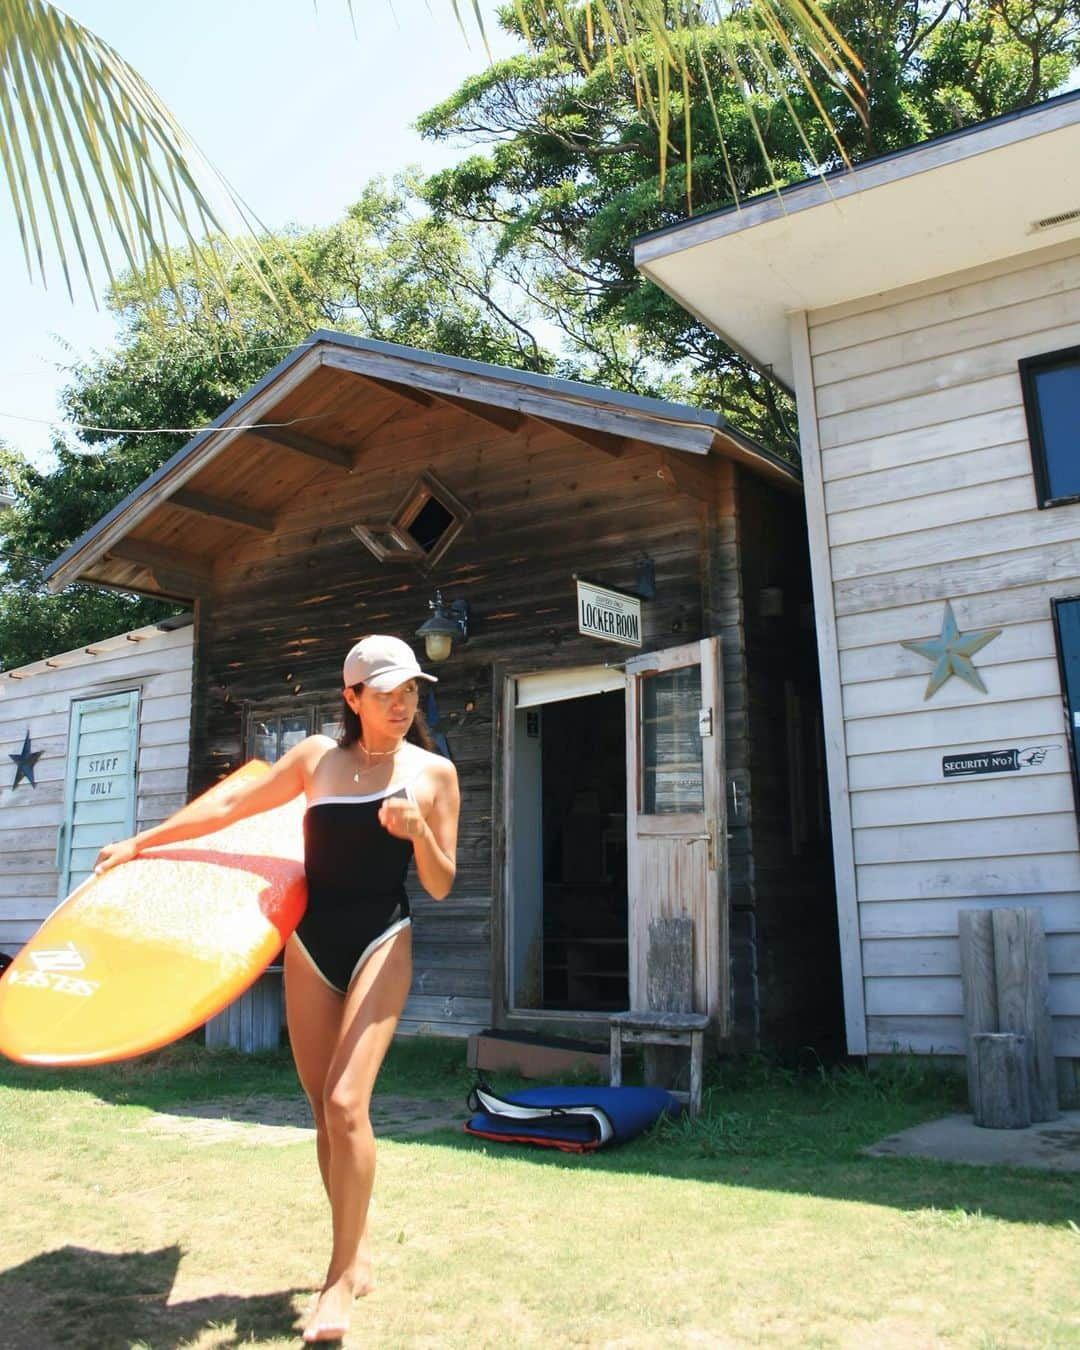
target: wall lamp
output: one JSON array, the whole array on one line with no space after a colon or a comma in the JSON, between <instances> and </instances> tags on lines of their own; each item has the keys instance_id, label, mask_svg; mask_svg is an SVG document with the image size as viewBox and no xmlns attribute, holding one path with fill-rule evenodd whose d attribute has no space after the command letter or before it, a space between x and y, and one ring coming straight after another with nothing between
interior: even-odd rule
<instances>
[{"instance_id":1,"label":"wall lamp","mask_svg":"<svg viewBox=\"0 0 1080 1350\"><path fill-rule=\"evenodd\" d=\"M441 663L451 655L455 642L462 644L468 641L469 621L469 605L467 600L459 599L449 603L444 601L441 590L436 589L435 598L429 601L429 607L434 613L415 631L415 636L424 638L426 658L433 663Z\"/></svg>"}]
</instances>

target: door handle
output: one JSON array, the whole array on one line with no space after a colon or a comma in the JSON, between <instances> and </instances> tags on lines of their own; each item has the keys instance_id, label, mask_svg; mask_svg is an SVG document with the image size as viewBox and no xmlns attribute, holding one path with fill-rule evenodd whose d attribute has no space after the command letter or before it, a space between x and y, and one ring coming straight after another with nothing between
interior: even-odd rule
<instances>
[{"instance_id":1,"label":"door handle","mask_svg":"<svg viewBox=\"0 0 1080 1350\"><path fill-rule=\"evenodd\" d=\"M55 868L57 872L63 871L63 858L67 829L67 822L65 821L60 824L57 834L57 840L55 854Z\"/></svg>"},{"instance_id":2,"label":"door handle","mask_svg":"<svg viewBox=\"0 0 1080 1350\"><path fill-rule=\"evenodd\" d=\"M686 843L702 841L707 842L707 858L709 870L715 870L716 866L715 836L712 830L706 833L690 835L668 836L682 838Z\"/></svg>"}]
</instances>

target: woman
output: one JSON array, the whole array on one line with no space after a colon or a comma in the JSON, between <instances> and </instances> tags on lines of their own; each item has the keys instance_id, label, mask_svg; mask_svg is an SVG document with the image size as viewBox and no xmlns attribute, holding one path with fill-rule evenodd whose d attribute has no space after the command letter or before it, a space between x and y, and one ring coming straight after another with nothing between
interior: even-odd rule
<instances>
[{"instance_id":1,"label":"woman","mask_svg":"<svg viewBox=\"0 0 1080 1350\"><path fill-rule=\"evenodd\" d=\"M314 734L289 750L265 776L207 804L191 803L161 824L101 850L95 870L104 871L152 846L197 837L305 794L305 868L308 880L308 907L284 954L288 1031L298 1074L315 1116L319 1165L332 1212L333 1244L326 1279L303 1336L306 1342L341 1339L347 1331L353 1298L372 1289L367 1214L374 1176L375 1150L368 1109L374 1084L412 983L410 923L404 880L411 857L421 885L437 901L447 896L455 876L459 791L454 765L431 751L418 709L419 681L436 679L421 671L410 647L399 639L374 634L355 644L343 666L344 730L338 742Z\"/></svg>"}]
</instances>

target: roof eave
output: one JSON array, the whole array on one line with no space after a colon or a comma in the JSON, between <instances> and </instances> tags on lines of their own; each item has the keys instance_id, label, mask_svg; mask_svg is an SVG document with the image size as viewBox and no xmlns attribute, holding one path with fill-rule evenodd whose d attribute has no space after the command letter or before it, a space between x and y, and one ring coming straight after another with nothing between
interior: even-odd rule
<instances>
[{"instance_id":1,"label":"roof eave","mask_svg":"<svg viewBox=\"0 0 1080 1350\"><path fill-rule=\"evenodd\" d=\"M850 168L841 168L809 177L736 205L729 206L640 235L632 241L635 265L642 271L646 263L727 234L740 232L753 226L820 205L957 160L984 153L987 149L1021 140L1078 120L1079 88L1041 102L865 161Z\"/></svg>"},{"instance_id":2,"label":"roof eave","mask_svg":"<svg viewBox=\"0 0 1080 1350\"><path fill-rule=\"evenodd\" d=\"M313 345L309 340L292 352L233 403L206 428L198 433L51 563L43 574L49 590L54 593L77 580L80 574L100 559L111 543L131 529L158 501L162 494L158 490L166 484L174 490L223 450L235 436L242 434L244 426L236 424L239 414L252 409L274 385L274 401L282 395L278 383L290 370L294 371L293 383L307 374L307 364L319 365L318 355L312 358L309 353ZM293 369L306 362L298 373Z\"/></svg>"},{"instance_id":3,"label":"roof eave","mask_svg":"<svg viewBox=\"0 0 1080 1350\"><path fill-rule=\"evenodd\" d=\"M582 384L318 329L301 344L61 554L46 570L45 580L53 593L81 578L150 511L218 455L287 392L324 365L424 389L470 398L469 384L476 383L471 397L572 425L575 410L600 409L620 435L686 453L704 455L727 445L735 457L772 476L777 474L797 482L798 472L777 456L735 432L721 415L710 411ZM88 577L91 584L108 584Z\"/></svg>"}]
</instances>

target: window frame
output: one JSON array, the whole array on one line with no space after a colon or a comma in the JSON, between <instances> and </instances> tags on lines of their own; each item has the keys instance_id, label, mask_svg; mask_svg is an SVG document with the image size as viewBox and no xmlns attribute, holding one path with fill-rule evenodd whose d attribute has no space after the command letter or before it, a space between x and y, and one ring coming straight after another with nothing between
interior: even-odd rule
<instances>
[{"instance_id":1,"label":"window frame","mask_svg":"<svg viewBox=\"0 0 1080 1350\"><path fill-rule=\"evenodd\" d=\"M1073 503L1080 501L1080 493L1063 496L1052 496L1050 476L1042 425L1041 409L1037 393L1035 377L1040 371L1057 366L1075 366L1080 370L1080 345L1021 359L1018 364L1036 491L1037 505L1040 510Z\"/></svg>"},{"instance_id":2,"label":"window frame","mask_svg":"<svg viewBox=\"0 0 1080 1350\"><path fill-rule=\"evenodd\" d=\"M339 705L330 700L321 700L298 706L294 703L250 703L245 706L243 732L244 758L246 762L254 758L254 727L259 720L273 720L289 717L306 719L307 724L306 735L311 735L325 726L340 722L341 714Z\"/></svg>"},{"instance_id":3,"label":"window frame","mask_svg":"<svg viewBox=\"0 0 1080 1350\"><path fill-rule=\"evenodd\" d=\"M471 518L471 510L429 470L418 475L389 521L382 523L358 523L350 526L351 531L380 562L396 563L401 562L416 564L424 570L430 570L444 556ZM426 551L409 532L409 528L432 498L452 517L451 522L430 551ZM388 549L383 539L392 539L395 547Z\"/></svg>"},{"instance_id":4,"label":"window frame","mask_svg":"<svg viewBox=\"0 0 1080 1350\"><path fill-rule=\"evenodd\" d=\"M1077 705L1074 709L1070 696L1065 645L1062 639L1061 608L1067 605L1080 605L1080 595L1052 598L1051 603L1051 614L1053 622L1056 652L1058 661L1061 695L1074 796L1074 809L1080 817L1080 726L1075 726L1075 720L1080 711L1080 689L1077 696Z\"/></svg>"}]
</instances>

